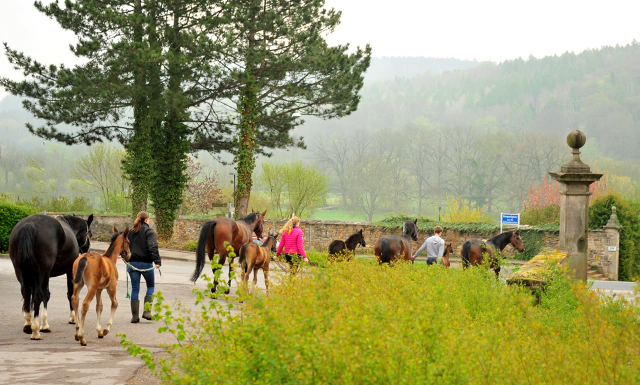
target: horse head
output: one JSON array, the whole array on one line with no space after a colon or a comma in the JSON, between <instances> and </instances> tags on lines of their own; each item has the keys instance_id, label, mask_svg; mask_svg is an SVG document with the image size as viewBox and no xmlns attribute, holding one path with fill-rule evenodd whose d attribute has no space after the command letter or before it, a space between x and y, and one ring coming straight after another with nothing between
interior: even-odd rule
<instances>
[{"instance_id":1,"label":"horse head","mask_svg":"<svg viewBox=\"0 0 640 385\"><path fill-rule=\"evenodd\" d=\"M116 240L120 238L122 241L121 249L119 254L124 261L129 261L130 257L130 242L128 237L129 231L128 226L124 231L120 233L114 225L113 229L114 235L116 238Z\"/></svg>"},{"instance_id":2,"label":"horse head","mask_svg":"<svg viewBox=\"0 0 640 385\"><path fill-rule=\"evenodd\" d=\"M278 234L274 234L276 235L270 235L265 243L265 245L271 240L273 242L270 249L271 252L276 253L277 251L277 240Z\"/></svg>"},{"instance_id":3,"label":"horse head","mask_svg":"<svg viewBox=\"0 0 640 385\"><path fill-rule=\"evenodd\" d=\"M363 234L363 229L360 229L356 234L358 242L362 247L366 247L366 243Z\"/></svg>"},{"instance_id":4,"label":"horse head","mask_svg":"<svg viewBox=\"0 0 640 385\"><path fill-rule=\"evenodd\" d=\"M521 231L517 230L515 232L514 230L510 238L510 242L514 248L515 247L520 253L524 252L525 248L521 238L520 236L520 232Z\"/></svg>"},{"instance_id":5,"label":"horse head","mask_svg":"<svg viewBox=\"0 0 640 385\"><path fill-rule=\"evenodd\" d=\"M253 220L251 224L250 223L251 227L258 238L262 238L263 236L264 217L265 217L267 211L266 209L263 213L257 212L252 209L252 213L246 218L253 218Z\"/></svg>"},{"instance_id":6,"label":"horse head","mask_svg":"<svg viewBox=\"0 0 640 385\"><path fill-rule=\"evenodd\" d=\"M417 241L418 239L417 224L417 219L413 221L409 219L403 224L402 235L413 240L413 241Z\"/></svg>"},{"instance_id":7,"label":"horse head","mask_svg":"<svg viewBox=\"0 0 640 385\"><path fill-rule=\"evenodd\" d=\"M88 252L90 247L90 240L92 237L92 232L90 226L94 218L92 213L86 221L81 218L74 215L67 215L63 217L72 229L76 237L79 246L80 254Z\"/></svg>"}]
</instances>

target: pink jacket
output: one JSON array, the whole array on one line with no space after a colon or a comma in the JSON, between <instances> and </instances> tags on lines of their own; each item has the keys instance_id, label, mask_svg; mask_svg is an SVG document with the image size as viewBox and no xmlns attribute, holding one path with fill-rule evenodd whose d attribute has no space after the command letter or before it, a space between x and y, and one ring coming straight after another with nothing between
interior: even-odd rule
<instances>
[{"instance_id":1,"label":"pink jacket","mask_svg":"<svg viewBox=\"0 0 640 385\"><path fill-rule=\"evenodd\" d=\"M283 234L276 255L279 257L284 247L284 254L299 254L305 258L307 258L304 250L303 243L303 234L302 230L298 226L294 226L290 234L285 232Z\"/></svg>"}]
</instances>

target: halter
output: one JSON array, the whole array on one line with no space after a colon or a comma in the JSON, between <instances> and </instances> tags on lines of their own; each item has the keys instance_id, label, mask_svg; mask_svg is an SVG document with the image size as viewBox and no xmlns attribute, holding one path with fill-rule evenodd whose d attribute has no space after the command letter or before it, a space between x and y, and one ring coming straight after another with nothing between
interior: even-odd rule
<instances>
[{"instance_id":1,"label":"halter","mask_svg":"<svg viewBox=\"0 0 640 385\"><path fill-rule=\"evenodd\" d=\"M129 251L125 250L126 241L124 235L121 233L119 234L122 239L123 242L122 249L119 255L121 256L124 261L126 261L130 258L127 257L130 255L130 249Z\"/></svg>"},{"instance_id":2,"label":"halter","mask_svg":"<svg viewBox=\"0 0 640 385\"><path fill-rule=\"evenodd\" d=\"M86 235L84 244L81 247L80 245L80 249L81 249L86 246L89 241L90 241L88 225L85 220L86 230Z\"/></svg>"}]
</instances>

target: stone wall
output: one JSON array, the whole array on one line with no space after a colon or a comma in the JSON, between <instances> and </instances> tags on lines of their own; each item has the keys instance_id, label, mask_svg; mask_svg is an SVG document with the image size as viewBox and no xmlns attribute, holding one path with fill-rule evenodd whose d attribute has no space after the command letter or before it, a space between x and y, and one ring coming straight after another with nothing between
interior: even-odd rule
<instances>
[{"instance_id":1,"label":"stone wall","mask_svg":"<svg viewBox=\"0 0 640 385\"><path fill-rule=\"evenodd\" d=\"M383 235L388 234L401 235L400 229L394 230L387 230L370 224L366 222L355 222L302 220L300 226L304 233L305 249L326 250L330 242L336 239L344 240L351 234L362 229L367 247L365 249L372 253L376 240ZM618 252L607 251L609 246L618 246L617 231L603 230L591 230L589 234L589 253L588 266L598 266L598 270L602 272L610 279L617 279L618 262L617 258ZM174 225L174 236L169 244L173 246L180 246L191 241L197 241L202 226L207 220L177 219ZM127 217L105 216L95 216L94 222L91 227L95 239L108 240L114 226L121 230L128 226L132 227L132 220ZM474 233L467 233L461 234L452 230L445 230L443 236L447 243L452 242L455 254L460 254L461 247L467 240L475 238L482 239L487 239L496 234ZM559 235L555 233L546 233L543 240L543 246L547 249L557 249L559 244ZM412 242L414 251L420 247L426 238L432 234L428 232L419 231L419 242ZM265 236L273 230L273 221L266 220L264 230ZM509 245L504 251L509 258L514 255L515 249ZM284 226L285 221L278 221L274 224L277 230ZM155 229L155 223L152 217L149 224Z\"/></svg>"}]
</instances>

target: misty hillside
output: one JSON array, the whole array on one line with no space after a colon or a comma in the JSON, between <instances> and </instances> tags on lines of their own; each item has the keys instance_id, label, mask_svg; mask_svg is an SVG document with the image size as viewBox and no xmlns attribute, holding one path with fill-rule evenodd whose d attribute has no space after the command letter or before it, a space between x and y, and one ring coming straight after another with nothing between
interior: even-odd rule
<instances>
[{"instance_id":1,"label":"misty hillside","mask_svg":"<svg viewBox=\"0 0 640 385\"><path fill-rule=\"evenodd\" d=\"M416 122L444 127L460 127L479 126L486 129L516 131L557 132L564 133L581 128L586 134L591 146L596 146L601 155L621 159L639 159L640 152L640 44L634 43L623 47L604 47L598 50L588 50L578 54L571 53L539 59L534 58L506 61L500 64L484 63L470 69L447 72L437 75L429 74L380 82L366 82L362 92L362 100L357 111L344 119L324 121L310 119L300 132L307 137L322 136L363 128L370 130L385 129L397 129Z\"/></svg>"},{"instance_id":2,"label":"misty hillside","mask_svg":"<svg viewBox=\"0 0 640 385\"><path fill-rule=\"evenodd\" d=\"M365 75L365 84L381 81L390 80L397 78L409 78L421 75L429 74L436 75L448 71L469 69L481 64L476 61L468 61L452 58L411 57L381 57L381 58L371 58L371 64Z\"/></svg>"}]
</instances>

